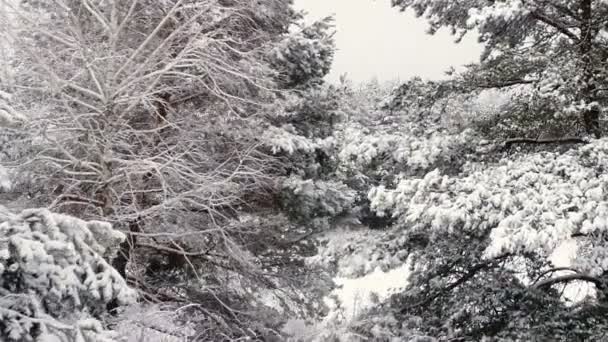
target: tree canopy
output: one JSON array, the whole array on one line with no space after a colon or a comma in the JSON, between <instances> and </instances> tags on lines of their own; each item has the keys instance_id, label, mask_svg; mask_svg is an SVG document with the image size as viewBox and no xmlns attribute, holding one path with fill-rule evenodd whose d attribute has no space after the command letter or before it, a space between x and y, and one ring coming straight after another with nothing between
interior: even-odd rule
<instances>
[{"instance_id":1,"label":"tree canopy","mask_svg":"<svg viewBox=\"0 0 608 342\"><path fill-rule=\"evenodd\" d=\"M392 5L404 10L412 9L416 15L425 17L429 21L431 33L443 27L449 28L459 39L469 32L479 34L479 40L486 47L479 64L473 65L465 72L466 86L474 88L502 88L526 85L531 89L528 99L530 115L535 115L539 109L548 110L555 119L576 117L585 132L597 138L601 136L600 113L606 106L606 93L607 73L605 64L607 47L605 18L608 11L608 4L600 0L571 0L549 1L542 0L524 1L518 0L496 1L446 1L392 0Z\"/></svg>"}]
</instances>

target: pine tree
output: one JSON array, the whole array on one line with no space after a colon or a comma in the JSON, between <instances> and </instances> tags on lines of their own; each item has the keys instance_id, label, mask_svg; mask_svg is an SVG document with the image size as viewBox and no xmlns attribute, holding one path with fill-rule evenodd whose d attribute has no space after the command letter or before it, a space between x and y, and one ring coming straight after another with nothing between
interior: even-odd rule
<instances>
[{"instance_id":1,"label":"pine tree","mask_svg":"<svg viewBox=\"0 0 608 342\"><path fill-rule=\"evenodd\" d=\"M459 39L468 32L478 32L480 41L486 46L480 63L470 67L470 72L465 74L466 85L471 88L506 88L525 85L534 91L528 98L531 110L547 106L554 117L576 117L587 133L597 138L601 137L600 114L607 104L605 91L608 73L604 65L606 58L606 28L604 19L608 13L608 3L600 0L567 0L551 1L543 0L523 1L517 0L495 1L471 0L462 1L436 0L393 0L391 4L403 10L412 9L416 15L426 17L430 24L430 32L434 33L442 27L448 27ZM540 101L542 105L534 105Z\"/></svg>"}]
</instances>

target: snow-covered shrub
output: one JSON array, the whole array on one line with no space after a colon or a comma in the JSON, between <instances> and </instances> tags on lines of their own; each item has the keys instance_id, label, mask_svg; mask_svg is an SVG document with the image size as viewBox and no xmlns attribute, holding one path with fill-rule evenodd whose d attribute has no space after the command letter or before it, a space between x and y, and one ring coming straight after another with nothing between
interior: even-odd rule
<instances>
[{"instance_id":1,"label":"snow-covered shrub","mask_svg":"<svg viewBox=\"0 0 608 342\"><path fill-rule=\"evenodd\" d=\"M136 293L127 286L126 282L105 258L113 255L119 243L126 237L112 228L107 222L85 221L69 216L52 213L45 209L33 209L13 214L0 207L0 336L3 341L63 341L88 342L115 341L116 336L104 327L99 319L106 310L106 305L112 302L120 305L134 303Z\"/></svg>"},{"instance_id":2,"label":"snow-covered shrub","mask_svg":"<svg viewBox=\"0 0 608 342\"><path fill-rule=\"evenodd\" d=\"M284 189L283 193L282 204L289 215L294 219L300 222L309 222L318 219L336 217L349 212L355 201L356 192L349 188L344 184L338 181L327 181L307 179L305 180L298 177L289 177L283 184Z\"/></svg>"}]
</instances>

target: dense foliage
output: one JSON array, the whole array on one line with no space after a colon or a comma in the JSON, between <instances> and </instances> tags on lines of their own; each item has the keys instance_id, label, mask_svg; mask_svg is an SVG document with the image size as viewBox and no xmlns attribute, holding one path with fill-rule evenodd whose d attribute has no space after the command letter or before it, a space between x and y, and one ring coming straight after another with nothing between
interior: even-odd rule
<instances>
[{"instance_id":1,"label":"dense foliage","mask_svg":"<svg viewBox=\"0 0 608 342\"><path fill-rule=\"evenodd\" d=\"M605 66L607 42L604 19L608 10L608 4L601 0L566 0L552 1L538 0L530 1L510 0L504 1L392 0L392 4L403 10L412 9L418 15L429 19L431 33L445 26L459 37L471 32L478 32L480 41L484 43L485 51L479 64L471 66L463 76L466 88L497 88L524 87L528 89L525 100L525 111L541 116L539 120L551 122L565 120L578 123L580 127L597 138L601 135L600 115L606 105L605 87L607 74ZM577 129L571 123L568 133L576 133Z\"/></svg>"},{"instance_id":2,"label":"dense foliage","mask_svg":"<svg viewBox=\"0 0 608 342\"><path fill-rule=\"evenodd\" d=\"M3 341L58 341L91 342L114 341L117 336L105 328L99 320L107 305L113 302L120 305L131 304L135 299L135 291L127 287L126 282L108 262L116 251L120 242L125 239L125 235L113 229L108 223L92 221L86 222L69 216L51 213L46 210L26 210L19 214L13 214L2 207L0 215L0 292L2 296L0 303L0 336Z\"/></svg>"}]
</instances>

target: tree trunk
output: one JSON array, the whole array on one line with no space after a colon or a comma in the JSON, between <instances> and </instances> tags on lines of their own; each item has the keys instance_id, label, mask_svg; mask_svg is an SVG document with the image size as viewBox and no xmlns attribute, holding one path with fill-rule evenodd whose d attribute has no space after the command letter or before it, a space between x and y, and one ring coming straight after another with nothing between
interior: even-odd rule
<instances>
[{"instance_id":1,"label":"tree trunk","mask_svg":"<svg viewBox=\"0 0 608 342\"><path fill-rule=\"evenodd\" d=\"M131 251L134 246L136 242L136 236L130 233L136 233L141 231L140 226L139 220L136 220L129 223L129 232L127 232L127 238L120 244L120 248L116 257L112 261L112 265L119 273L124 279L127 279L126 271L126 267L131 255Z\"/></svg>"},{"instance_id":2,"label":"tree trunk","mask_svg":"<svg viewBox=\"0 0 608 342\"><path fill-rule=\"evenodd\" d=\"M585 110L583 114L583 120L586 132L591 135L598 139L601 138L602 134L601 129L599 123L599 118L600 112L598 108L594 107L593 108Z\"/></svg>"},{"instance_id":3,"label":"tree trunk","mask_svg":"<svg viewBox=\"0 0 608 342\"><path fill-rule=\"evenodd\" d=\"M586 132L596 138L601 138L601 131L599 123L600 110L595 103L597 99L597 88L595 84L594 69L592 54L593 44L593 40L597 34L597 30L593 26L592 0L581 0L580 4L581 20L581 24L580 51L583 75L582 80L581 99L586 104L586 108L582 114L582 119Z\"/></svg>"},{"instance_id":4,"label":"tree trunk","mask_svg":"<svg viewBox=\"0 0 608 342\"><path fill-rule=\"evenodd\" d=\"M115 268L125 281L127 280L126 268L128 263L131 256L131 252L136 242L136 236L130 233L141 231L138 219L129 223L129 232L126 233L126 239L118 246L120 247L117 255L111 262L112 267ZM116 310L119 306L117 300L115 299L106 304L106 310L113 315L117 314Z\"/></svg>"}]
</instances>

